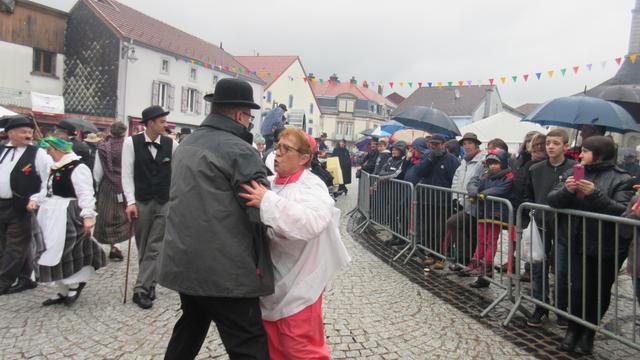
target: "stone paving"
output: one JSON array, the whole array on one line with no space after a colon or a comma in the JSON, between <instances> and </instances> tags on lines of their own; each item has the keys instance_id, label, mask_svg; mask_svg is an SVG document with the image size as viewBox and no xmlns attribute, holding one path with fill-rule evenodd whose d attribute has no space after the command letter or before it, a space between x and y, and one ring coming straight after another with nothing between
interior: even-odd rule
<instances>
[{"instance_id":1,"label":"stone paving","mask_svg":"<svg viewBox=\"0 0 640 360\"><path fill-rule=\"evenodd\" d=\"M332 288L326 292L324 306L326 335L333 358L404 359L510 359L561 358L562 354L548 350L536 352L534 340L547 341L546 346L557 346L558 334L532 331L529 338L517 332L523 325L519 317L507 328L500 326L504 308L481 319L475 314L490 301L444 277L425 277L418 265L411 262L406 265L391 261L392 251L370 236L351 236L348 230L356 220L344 214L355 206L355 187L352 186L348 197L340 197L336 205L343 210L341 233L353 260L349 268L335 280ZM158 299L151 310L141 310L129 300L123 305L125 262L109 264L87 287L78 302L71 307L59 306L44 308L39 304L53 291L42 286L28 292L0 297L0 359L151 359L162 358L174 324L180 314L177 294L165 288L158 288ZM227 358L216 331L212 326L198 359ZM598 358L631 358L628 352L617 354L618 347L606 353L599 349ZM134 248L132 254L130 290L137 270ZM519 330L527 335L529 329Z\"/></svg>"}]
</instances>

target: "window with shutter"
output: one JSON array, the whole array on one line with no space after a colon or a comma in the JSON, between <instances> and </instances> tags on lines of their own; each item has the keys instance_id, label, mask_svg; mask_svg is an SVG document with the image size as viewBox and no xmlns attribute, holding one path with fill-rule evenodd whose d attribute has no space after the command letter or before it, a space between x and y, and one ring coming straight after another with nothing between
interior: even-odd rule
<instances>
[{"instance_id":1,"label":"window with shutter","mask_svg":"<svg viewBox=\"0 0 640 360\"><path fill-rule=\"evenodd\" d=\"M196 104L195 113L199 115L201 114L202 104L202 100L203 96L201 92L197 91L195 96L196 100Z\"/></svg>"},{"instance_id":2,"label":"window with shutter","mask_svg":"<svg viewBox=\"0 0 640 360\"><path fill-rule=\"evenodd\" d=\"M183 86L182 88L181 107L181 112L187 112L188 108L188 88L187 88Z\"/></svg>"},{"instance_id":3,"label":"window with shutter","mask_svg":"<svg viewBox=\"0 0 640 360\"><path fill-rule=\"evenodd\" d=\"M153 81L152 84L151 101L151 105L158 105L159 103L159 82L157 81Z\"/></svg>"},{"instance_id":4,"label":"window with shutter","mask_svg":"<svg viewBox=\"0 0 640 360\"><path fill-rule=\"evenodd\" d=\"M170 111L174 110L174 108L175 86L171 85L169 85L168 97L167 102L167 107Z\"/></svg>"}]
</instances>

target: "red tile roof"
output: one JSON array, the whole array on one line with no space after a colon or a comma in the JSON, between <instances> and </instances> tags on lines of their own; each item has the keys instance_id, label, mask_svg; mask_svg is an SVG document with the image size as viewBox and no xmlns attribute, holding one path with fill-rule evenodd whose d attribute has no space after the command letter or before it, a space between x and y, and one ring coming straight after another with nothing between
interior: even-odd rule
<instances>
[{"instance_id":1,"label":"red tile roof","mask_svg":"<svg viewBox=\"0 0 640 360\"><path fill-rule=\"evenodd\" d=\"M235 59L241 64L252 72L256 72L257 76L266 82L265 88L268 88L274 81L278 79L287 68L299 58L297 56L235 56Z\"/></svg>"},{"instance_id":2,"label":"red tile roof","mask_svg":"<svg viewBox=\"0 0 640 360\"><path fill-rule=\"evenodd\" d=\"M538 103L526 103L515 108L515 110L525 115L527 115L537 108L540 104Z\"/></svg>"},{"instance_id":3,"label":"red tile roof","mask_svg":"<svg viewBox=\"0 0 640 360\"><path fill-rule=\"evenodd\" d=\"M398 105L403 101L405 100L405 97L401 95L396 92L393 93L386 96L387 99L396 105Z\"/></svg>"},{"instance_id":4,"label":"red tile roof","mask_svg":"<svg viewBox=\"0 0 640 360\"><path fill-rule=\"evenodd\" d=\"M337 83L333 81L325 81L322 83L316 80L311 83L313 91L316 97L336 97L342 94L350 94L359 99L373 101L379 104L383 104L395 108L395 104L394 104L383 96L372 90L359 85L355 85L350 82L345 82Z\"/></svg>"},{"instance_id":5,"label":"red tile roof","mask_svg":"<svg viewBox=\"0 0 640 360\"><path fill-rule=\"evenodd\" d=\"M207 42L125 5L113 0L81 0L101 18L122 38L131 38L134 42L139 42L150 46L168 51L172 53L214 65L239 69L246 70L233 56L217 46ZM247 74L252 79L259 80L258 76Z\"/></svg>"}]
</instances>

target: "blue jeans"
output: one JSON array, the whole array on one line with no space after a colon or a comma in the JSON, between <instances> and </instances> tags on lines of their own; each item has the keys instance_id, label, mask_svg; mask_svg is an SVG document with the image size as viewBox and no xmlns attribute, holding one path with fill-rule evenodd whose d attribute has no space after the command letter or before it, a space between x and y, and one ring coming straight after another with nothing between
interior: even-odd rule
<instances>
[{"instance_id":1,"label":"blue jeans","mask_svg":"<svg viewBox=\"0 0 640 360\"><path fill-rule=\"evenodd\" d=\"M568 249L565 241L553 241L557 239L551 226L547 226L546 231L540 233L544 244L546 258L544 262L535 262L531 264L532 278L532 296L536 299L549 303L549 272L550 264L554 263L555 275L555 298L554 305L561 310L567 310L568 288ZM554 244L555 246L554 257L551 256Z\"/></svg>"}]
</instances>

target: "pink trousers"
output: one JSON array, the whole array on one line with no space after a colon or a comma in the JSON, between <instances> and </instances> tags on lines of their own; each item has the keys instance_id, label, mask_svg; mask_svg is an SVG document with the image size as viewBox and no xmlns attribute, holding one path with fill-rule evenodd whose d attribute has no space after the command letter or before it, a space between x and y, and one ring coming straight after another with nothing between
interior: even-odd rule
<instances>
[{"instance_id":1,"label":"pink trousers","mask_svg":"<svg viewBox=\"0 0 640 360\"><path fill-rule=\"evenodd\" d=\"M264 321L264 325L268 338L269 355L272 360L315 359L330 359L328 348L325 342L322 315L322 294L314 304L310 305L297 313L282 319L275 321Z\"/></svg>"}]
</instances>

